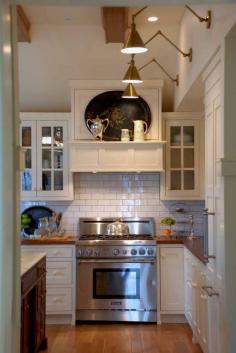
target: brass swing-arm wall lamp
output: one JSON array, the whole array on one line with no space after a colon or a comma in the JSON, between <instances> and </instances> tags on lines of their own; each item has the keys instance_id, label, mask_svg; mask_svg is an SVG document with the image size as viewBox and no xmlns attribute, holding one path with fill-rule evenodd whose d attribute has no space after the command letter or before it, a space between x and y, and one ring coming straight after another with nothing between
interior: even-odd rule
<instances>
[{"instance_id":1,"label":"brass swing-arm wall lamp","mask_svg":"<svg viewBox=\"0 0 236 353\"><path fill-rule=\"evenodd\" d=\"M189 62L192 62L192 58L193 52L191 47L188 53L187 53L183 51L173 42L160 30L159 30L143 44L145 44L145 46L150 42L156 37L159 35L160 35L166 40L174 47L176 48L176 50L180 52L184 57L188 57L189 58Z\"/></svg>"},{"instance_id":2,"label":"brass swing-arm wall lamp","mask_svg":"<svg viewBox=\"0 0 236 353\"><path fill-rule=\"evenodd\" d=\"M138 95L133 84L134 83L139 83L143 82L140 77L139 72L152 63L154 63L168 76L171 81L176 83L176 86L179 86L179 75L176 75L176 78L173 78L159 62L154 58L142 66L138 69L135 66L133 56L135 55L132 55L132 59L130 65L130 66L122 82L128 83L128 84L125 90L122 95L122 98L138 98Z\"/></svg>"},{"instance_id":3,"label":"brass swing-arm wall lamp","mask_svg":"<svg viewBox=\"0 0 236 353\"><path fill-rule=\"evenodd\" d=\"M131 30L128 37L127 38L126 42L121 50L122 53L129 54L136 54L145 52L148 50L145 46L143 41L138 32L136 29L135 18L149 6L146 6L144 7L134 14L132 16Z\"/></svg>"},{"instance_id":4,"label":"brass swing-arm wall lamp","mask_svg":"<svg viewBox=\"0 0 236 353\"><path fill-rule=\"evenodd\" d=\"M130 65L122 81L124 83L128 83L128 84L132 83L133 84L142 83L143 81L140 76L139 72L149 65L149 64L154 63L171 79L171 81L175 82L178 87L179 83L179 77L180 76L176 75L176 78L173 78L159 62L154 58L142 66L138 69L136 68L134 60L134 55L132 55L132 58L130 64L129 62Z\"/></svg>"},{"instance_id":5,"label":"brass swing-arm wall lamp","mask_svg":"<svg viewBox=\"0 0 236 353\"><path fill-rule=\"evenodd\" d=\"M198 18L198 19L202 24L202 22L206 22L206 27L208 30L211 26L211 24L212 14L210 10L207 11L207 13L206 17L202 17L197 14L192 8L187 5L184 6L194 15L194 16Z\"/></svg>"},{"instance_id":6,"label":"brass swing-arm wall lamp","mask_svg":"<svg viewBox=\"0 0 236 353\"><path fill-rule=\"evenodd\" d=\"M179 76L177 73L176 78L173 78L159 62L154 58L139 68L138 71L140 71L144 69L144 68L148 66L152 63L154 63L168 76L171 81L176 83L177 86L179 86Z\"/></svg>"}]
</instances>

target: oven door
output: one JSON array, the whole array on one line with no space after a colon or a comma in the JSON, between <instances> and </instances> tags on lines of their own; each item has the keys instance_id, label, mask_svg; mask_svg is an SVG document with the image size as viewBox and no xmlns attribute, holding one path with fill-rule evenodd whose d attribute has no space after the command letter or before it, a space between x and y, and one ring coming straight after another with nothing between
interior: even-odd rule
<instances>
[{"instance_id":1,"label":"oven door","mask_svg":"<svg viewBox=\"0 0 236 353\"><path fill-rule=\"evenodd\" d=\"M156 310L157 307L156 260L144 259L136 261L124 259L98 260L99 259L89 260L77 259L77 310L96 309L115 309L138 310Z\"/></svg>"}]
</instances>

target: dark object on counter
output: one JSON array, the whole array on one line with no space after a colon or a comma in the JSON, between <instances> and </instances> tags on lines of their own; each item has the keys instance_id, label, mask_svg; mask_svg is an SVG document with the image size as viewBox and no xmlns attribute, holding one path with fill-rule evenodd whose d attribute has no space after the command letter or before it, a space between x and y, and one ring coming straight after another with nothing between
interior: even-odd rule
<instances>
[{"instance_id":1,"label":"dark object on counter","mask_svg":"<svg viewBox=\"0 0 236 353\"><path fill-rule=\"evenodd\" d=\"M29 225L25 228L24 227L24 232L29 235L35 234L34 233L35 229L39 228L38 227L39 219L41 218L48 217L52 217L53 213L53 212L50 208L43 206L33 206L29 208L28 208L21 213L24 214L28 214L31 219L31 221Z\"/></svg>"},{"instance_id":2,"label":"dark object on counter","mask_svg":"<svg viewBox=\"0 0 236 353\"><path fill-rule=\"evenodd\" d=\"M107 128L103 133L103 140L108 141L119 141L121 138L121 129L128 129L133 132L134 127L133 122L135 120L142 120L146 122L149 130L151 123L151 112L149 106L145 100L140 97L137 99L126 99L122 98L123 91L107 91L96 96L89 102L86 108L85 113L85 122L87 127L87 119L94 119L97 115L101 119L109 119L109 124Z\"/></svg>"}]
</instances>

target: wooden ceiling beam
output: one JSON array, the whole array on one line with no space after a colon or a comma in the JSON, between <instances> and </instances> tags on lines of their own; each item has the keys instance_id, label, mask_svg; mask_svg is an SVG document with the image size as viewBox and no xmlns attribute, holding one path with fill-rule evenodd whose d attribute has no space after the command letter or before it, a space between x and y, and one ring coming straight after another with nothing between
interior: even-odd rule
<instances>
[{"instance_id":1,"label":"wooden ceiling beam","mask_svg":"<svg viewBox=\"0 0 236 353\"><path fill-rule=\"evenodd\" d=\"M31 42L30 33L30 29L31 25L29 20L22 7L23 6L17 5L17 30L18 42L26 42L30 43Z\"/></svg>"},{"instance_id":2,"label":"wooden ceiling beam","mask_svg":"<svg viewBox=\"0 0 236 353\"><path fill-rule=\"evenodd\" d=\"M128 27L128 8L124 7L102 7L101 12L102 10L102 21L105 32L105 35L106 43L123 43L125 39L125 34L126 30Z\"/></svg>"}]
</instances>

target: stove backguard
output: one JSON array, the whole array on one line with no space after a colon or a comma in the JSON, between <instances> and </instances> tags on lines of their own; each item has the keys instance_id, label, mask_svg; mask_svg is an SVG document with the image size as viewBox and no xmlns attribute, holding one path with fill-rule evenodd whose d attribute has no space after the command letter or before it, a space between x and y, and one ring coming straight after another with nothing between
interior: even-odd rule
<instances>
[{"instance_id":1,"label":"stove backguard","mask_svg":"<svg viewBox=\"0 0 236 353\"><path fill-rule=\"evenodd\" d=\"M79 235L102 235L106 234L107 230L107 225L115 221L120 218L101 218L79 218L79 227L78 231ZM145 234L153 236L155 235L155 223L154 218L140 218L122 218L122 222L126 223L128 225L130 234L138 235Z\"/></svg>"}]
</instances>

